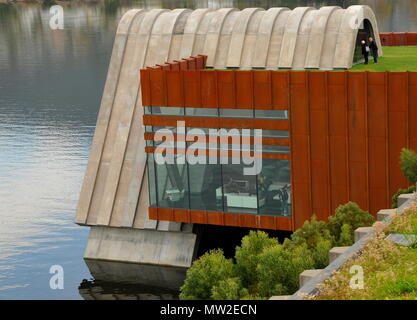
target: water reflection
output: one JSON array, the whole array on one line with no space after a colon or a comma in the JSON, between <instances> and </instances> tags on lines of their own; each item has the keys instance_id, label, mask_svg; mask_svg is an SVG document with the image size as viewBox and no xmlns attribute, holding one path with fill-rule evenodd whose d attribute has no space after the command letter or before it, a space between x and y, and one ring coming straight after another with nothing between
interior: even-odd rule
<instances>
[{"instance_id":1,"label":"water reflection","mask_svg":"<svg viewBox=\"0 0 417 320\"><path fill-rule=\"evenodd\" d=\"M369 4L376 12L381 31L394 31L417 30L417 0L322 1L236 0L210 0L178 1L104 0L99 2L60 2L64 7L65 17L64 30L52 31L49 27L49 7L33 3L0 4L0 298L28 299L81 298L87 295L82 290L110 292L123 292L125 286L140 293L150 293L156 296L166 291L159 288L155 291L149 289L150 282L139 281L137 277L126 282L113 278L108 268L100 266L101 273L88 262L92 275L101 280L82 284L79 291L81 279L90 279L90 272L82 258L89 228L75 226L73 222L75 210L87 161L117 24L122 14L131 8L167 8L186 7L191 8L212 7L257 7L286 6L291 8L307 5L339 5L344 7L358 3ZM159 272L152 272L161 277L153 279L152 287L164 287L175 298L182 277ZM51 290L49 286L49 267L54 264L63 265L65 273L65 290ZM124 270L123 266L117 266L116 270ZM113 285L108 284L110 278Z\"/></svg>"},{"instance_id":2,"label":"water reflection","mask_svg":"<svg viewBox=\"0 0 417 320\"><path fill-rule=\"evenodd\" d=\"M141 284L134 284L118 283L103 281L96 281L98 280L90 281L84 280L80 285L78 289L81 297L86 300L178 300L178 292L169 290L170 289L155 287L148 287Z\"/></svg>"}]
</instances>

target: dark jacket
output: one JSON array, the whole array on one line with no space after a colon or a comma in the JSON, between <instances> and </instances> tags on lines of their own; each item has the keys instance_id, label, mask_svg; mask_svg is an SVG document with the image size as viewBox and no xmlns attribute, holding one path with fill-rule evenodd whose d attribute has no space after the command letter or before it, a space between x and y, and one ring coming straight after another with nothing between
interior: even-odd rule
<instances>
[{"instance_id":1,"label":"dark jacket","mask_svg":"<svg viewBox=\"0 0 417 320\"><path fill-rule=\"evenodd\" d=\"M361 44L361 48L362 52L363 55L368 54L370 53L366 51L366 48L367 44Z\"/></svg>"},{"instance_id":2,"label":"dark jacket","mask_svg":"<svg viewBox=\"0 0 417 320\"><path fill-rule=\"evenodd\" d=\"M376 53L377 55L378 51L378 47L375 41L371 41L369 46L373 53L374 54Z\"/></svg>"}]
</instances>

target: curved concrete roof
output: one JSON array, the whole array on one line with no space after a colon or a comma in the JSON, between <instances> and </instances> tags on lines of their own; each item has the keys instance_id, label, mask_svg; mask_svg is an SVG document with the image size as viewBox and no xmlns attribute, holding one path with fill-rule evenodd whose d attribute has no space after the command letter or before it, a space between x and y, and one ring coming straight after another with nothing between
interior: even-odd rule
<instances>
[{"instance_id":1,"label":"curved concrete roof","mask_svg":"<svg viewBox=\"0 0 417 320\"><path fill-rule=\"evenodd\" d=\"M179 9L130 10L121 19L117 31L92 146L77 211L76 222L81 224L165 230L176 230L181 227L172 223L147 220L148 194L143 133L139 69L199 54L208 54L207 65L216 68L265 68L269 69L286 68L300 69L305 68L349 68L352 64L358 23L367 18L372 25L376 39L380 48L377 24L372 10L367 6L352 6L347 9L336 7L323 7L319 10L309 7L302 7L291 10L284 8L272 8L268 10L257 8L248 8L241 11L229 8L216 10L206 9L189 10Z\"/></svg>"},{"instance_id":2,"label":"curved concrete roof","mask_svg":"<svg viewBox=\"0 0 417 320\"><path fill-rule=\"evenodd\" d=\"M185 9L168 10L156 9L144 12L143 22L137 25L140 34L148 34L150 38L147 49L152 56L147 65L204 53L208 57L207 66L217 68L263 68L272 69L285 68L296 69L313 68L318 69L351 68L359 23L365 19L369 20L373 28L379 45L378 28L374 14L368 6L356 5L345 9L335 6L328 6L317 9L310 7L299 7L292 10L285 8L273 8L266 10L259 8L247 8L243 10L225 8L216 10L206 9L199 9L192 11Z\"/></svg>"}]
</instances>

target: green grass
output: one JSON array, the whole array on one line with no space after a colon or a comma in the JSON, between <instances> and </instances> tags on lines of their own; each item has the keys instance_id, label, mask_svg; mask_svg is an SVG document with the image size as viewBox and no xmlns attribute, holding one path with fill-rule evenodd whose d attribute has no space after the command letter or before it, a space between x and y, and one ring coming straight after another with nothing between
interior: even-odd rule
<instances>
[{"instance_id":1,"label":"green grass","mask_svg":"<svg viewBox=\"0 0 417 320\"><path fill-rule=\"evenodd\" d=\"M354 66L348 71L372 71L377 72L390 71L394 72L413 71L417 71L417 46L400 46L396 47L383 47L383 57L379 58L378 64L374 64L371 55L369 58L369 63L367 66L363 63Z\"/></svg>"}]
</instances>

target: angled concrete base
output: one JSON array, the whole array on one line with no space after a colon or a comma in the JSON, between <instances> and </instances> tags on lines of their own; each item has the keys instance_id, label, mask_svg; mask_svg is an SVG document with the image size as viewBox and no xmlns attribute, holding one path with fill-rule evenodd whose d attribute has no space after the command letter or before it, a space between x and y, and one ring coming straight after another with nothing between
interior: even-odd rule
<instances>
[{"instance_id":1,"label":"angled concrete base","mask_svg":"<svg viewBox=\"0 0 417 320\"><path fill-rule=\"evenodd\" d=\"M178 291L184 282L187 268L172 267L140 264L136 263L128 263L109 261L100 260L84 259L87 266L94 279L103 282L123 286L123 284L128 284L140 285L140 287L150 289L155 288Z\"/></svg>"},{"instance_id":2,"label":"angled concrete base","mask_svg":"<svg viewBox=\"0 0 417 320\"><path fill-rule=\"evenodd\" d=\"M86 249L85 248L84 259L92 259L123 262L179 267L190 267L193 259L196 246L197 235L189 232L180 232L125 228L118 228L94 226L91 229Z\"/></svg>"}]
</instances>

